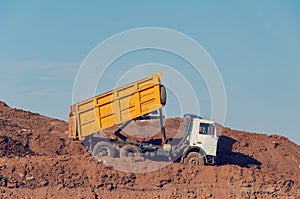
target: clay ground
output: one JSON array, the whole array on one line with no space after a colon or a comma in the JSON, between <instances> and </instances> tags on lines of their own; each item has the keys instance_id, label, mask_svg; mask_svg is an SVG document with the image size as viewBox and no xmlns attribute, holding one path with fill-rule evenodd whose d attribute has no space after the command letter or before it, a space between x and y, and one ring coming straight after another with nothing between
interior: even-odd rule
<instances>
[{"instance_id":1,"label":"clay ground","mask_svg":"<svg viewBox=\"0 0 300 199\"><path fill-rule=\"evenodd\" d=\"M273 198L300 198L300 147L284 137L277 135L269 135L244 132L223 128L220 135L218 156L220 157L218 165L210 166L196 166L177 163L173 163L156 171L144 173L135 173L119 171L98 161L87 152L80 142L68 140L68 123L34 113L8 107L5 103L1 101L0 106L0 198L67 198L71 197L78 198ZM181 118L167 119L166 129L170 131L180 123ZM134 161L128 160L129 168ZM139 166L148 166L146 161Z\"/></svg>"}]
</instances>

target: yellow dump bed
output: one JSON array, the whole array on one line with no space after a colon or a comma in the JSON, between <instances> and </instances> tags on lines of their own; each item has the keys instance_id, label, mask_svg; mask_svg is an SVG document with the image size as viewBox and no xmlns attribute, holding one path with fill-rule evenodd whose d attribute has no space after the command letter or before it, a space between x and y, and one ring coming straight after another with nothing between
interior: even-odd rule
<instances>
[{"instance_id":1,"label":"yellow dump bed","mask_svg":"<svg viewBox=\"0 0 300 199\"><path fill-rule=\"evenodd\" d=\"M116 125L118 125L152 112L161 108L166 104L166 96L165 89L161 84L160 79L163 73L158 73L135 82L102 94L76 104L70 106L69 127L69 137L75 139L82 139L86 136L96 133Z\"/></svg>"}]
</instances>

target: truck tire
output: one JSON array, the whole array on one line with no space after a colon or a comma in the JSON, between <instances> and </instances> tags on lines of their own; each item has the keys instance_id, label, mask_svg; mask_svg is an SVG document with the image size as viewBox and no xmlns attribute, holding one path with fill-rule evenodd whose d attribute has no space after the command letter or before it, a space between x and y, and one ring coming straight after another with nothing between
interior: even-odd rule
<instances>
[{"instance_id":1,"label":"truck tire","mask_svg":"<svg viewBox=\"0 0 300 199\"><path fill-rule=\"evenodd\" d=\"M166 90L164 86L162 84L160 87L160 101L162 105L165 105L166 103L167 98L166 95Z\"/></svg>"},{"instance_id":2,"label":"truck tire","mask_svg":"<svg viewBox=\"0 0 300 199\"><path fill-rule=\"evenodd\" d=\"M120 151L120 155L121 159L123 157L137 157L135 158L141 157L141 153L139 148L137 146L131 145L126 145L122 147Z\"/></svg>"},{"instance_id":3,"label":"truck tire","mask_svg":"<svg viewBox=\"0 0 300 199\"><path fill-rule=\"evenodd\" d=\"M184 163L196 165L204 165L204 157L200 154L197 152L190 152L184 160Z\"/></svg>"},{"instance_id":4,"label":"truck tire","mask_svg":"<svg viewBox=\"0 0 300 199\"><path fill-rule=\"evenodd\" d=\"M115 155L115 149L113 145L107 142L103 141L100 142L99 142L94 146L93 150L92 155L98 157L114 157Z\"/></svg>"}]
</instances>

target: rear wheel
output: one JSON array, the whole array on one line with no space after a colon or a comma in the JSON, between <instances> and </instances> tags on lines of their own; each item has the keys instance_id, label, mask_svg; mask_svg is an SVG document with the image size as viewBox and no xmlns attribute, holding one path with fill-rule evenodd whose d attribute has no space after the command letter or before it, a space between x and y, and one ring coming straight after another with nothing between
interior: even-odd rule
<instances>
[{"instance_id":1,"label":"rear wheel","mask_svg":"<svg viewBox=\"0 0 300 199\"><path fill-rule=\"evenodd\" d=\"M114 157L115 153L115 149L112 144L102 141L104 142L99 142L94 146L92 154L94 155L92 156L101 157Z\"/></svg>"},{"instance_id":2,"label":"rear wheel","mask_svg":"<svg viewBox=\"0 0 300 199\"><path fill-rule=\"evenodd\" d=\"M126 145L122 147L120 151L120 157L137 157L135 158L141 157L141 153L139 148L137 146L131 145Z\"/></svg>"},{"instance_id":3,"label":"rear wheel","mask_svg":"<svg viewBox=\"0 0 300 199\"><path fill-rule=\"evenodd\" d=\"M204 165L204 157L200 154L197 152L190 152L184 160L184 164L185 163L196 165Z\"/></svg>"}]
</instances>

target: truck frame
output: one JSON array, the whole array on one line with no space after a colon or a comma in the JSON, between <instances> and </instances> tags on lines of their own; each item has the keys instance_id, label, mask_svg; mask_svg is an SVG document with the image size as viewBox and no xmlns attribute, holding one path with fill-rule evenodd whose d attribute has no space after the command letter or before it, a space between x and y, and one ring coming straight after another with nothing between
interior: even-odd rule
<instances>
[{"instance_id":1,"label":"truck frame","mask_svg":"<svg viewBox=\"0 0 300 199\"><path fill-rule=\"evenodd\" d=\"M94 156L102 157L106 156L113 157L139 157L143 156L147 158L164 157L171 161L175 161L196 164L194 165L212 164L216 163L218 139L218 135L215 121L203 119L202 117L192 114L185 114L184 117L187 121L184 130L183 136L178 143L174 144L167 139L164 123L164 118L162 110L166 103L166 89L161 83L162 72L153 75L135 82L94 97L70 106L69 125L69 138L76 140L82 140ZM161 138L161 143L158 147L147 142L140 143L138 142L128 141L126 136L121 133L130 122L138 120L154 120L159 118ZM118 129L108 136L104 132L105 130L118 125Z\"/></svg>"}]
</instances>

